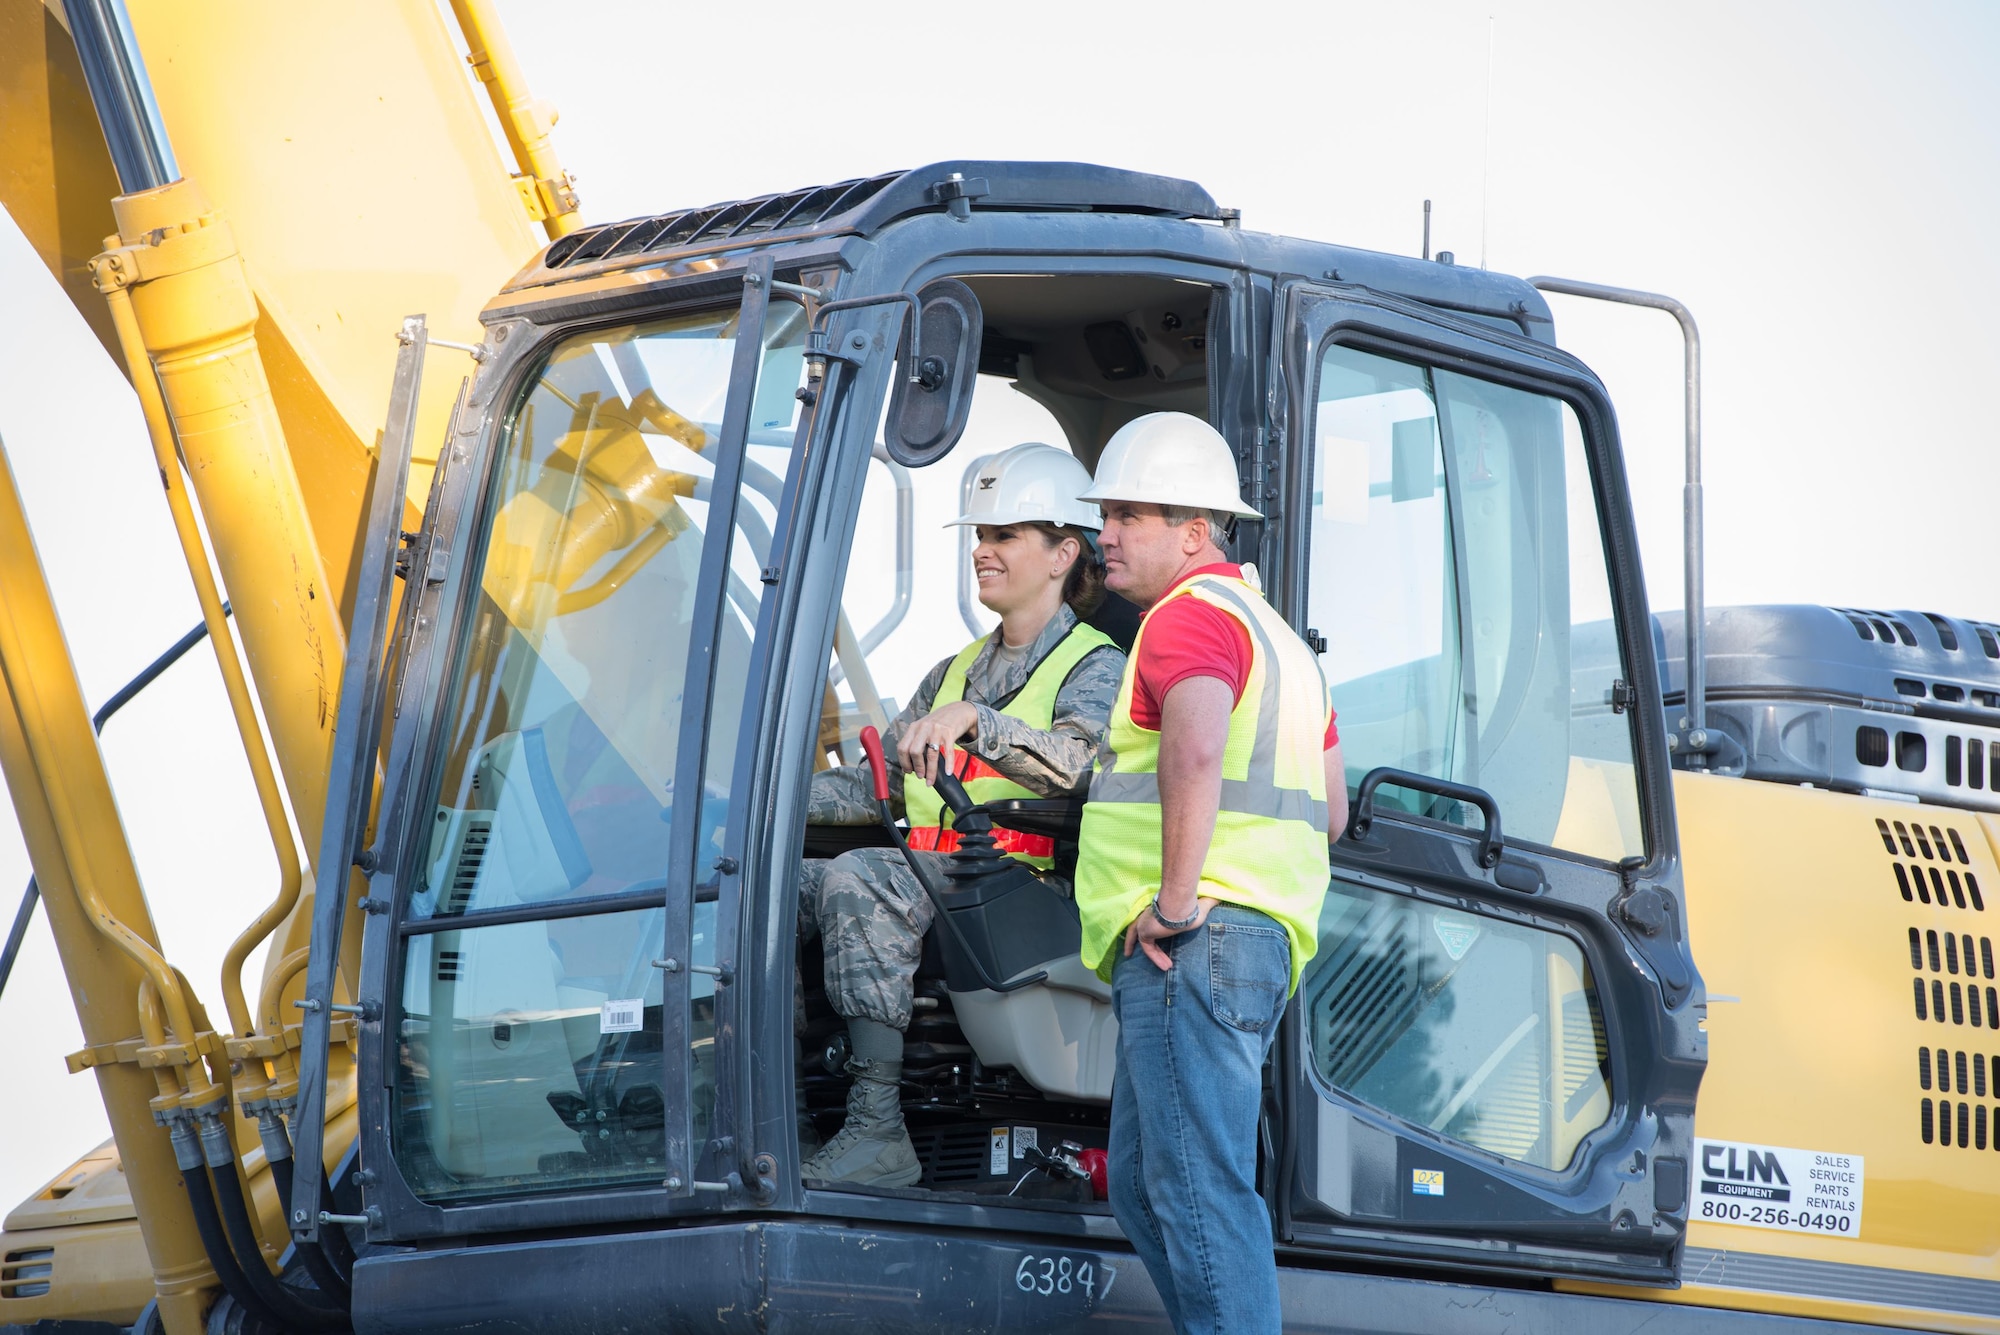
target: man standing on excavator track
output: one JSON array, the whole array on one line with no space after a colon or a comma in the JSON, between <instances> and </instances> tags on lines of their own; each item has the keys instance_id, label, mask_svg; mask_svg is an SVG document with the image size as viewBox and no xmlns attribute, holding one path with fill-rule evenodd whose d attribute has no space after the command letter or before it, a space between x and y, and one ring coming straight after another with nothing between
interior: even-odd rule
<instances>
[{"instance_id":1,"label":"man standing on excavator track","mask_svg":"<svg viewBox=\"0 0 2000 1335\"><path fill-rule=\"evenodd\" d=\"M1087 498L1102 505L1107 587L1146 610L1096 766L1083 819L1076 896L1082 920L1082 961L1110 980L1120 1027L1110 1133L1110 1196L1115 1215L1142 1259L1178 1332L1279 1332L1281 1316L1270 1220L1255 1181L1263 1066L1285 1006L1316 946L1318 917L1329 878L1328 831L1343 826L1347 796L1333 714L1316 655L1263 598L1253 567L1230 564L1220 546L1237 518L1262 518L1240 500L1234 454L1212 426L1184 413L1155 413L1126 424L1107 443Z\"/></svg>"}]
</instances>

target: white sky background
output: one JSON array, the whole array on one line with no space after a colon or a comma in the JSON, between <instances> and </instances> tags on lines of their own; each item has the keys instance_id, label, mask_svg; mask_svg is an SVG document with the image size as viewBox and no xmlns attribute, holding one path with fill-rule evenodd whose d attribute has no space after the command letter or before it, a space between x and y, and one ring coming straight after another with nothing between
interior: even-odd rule
<instances>
[{"instance_id":1,"label":"white sky background","mask_svg":"<svg viewBox=\"0 0 2000 1335\"><path fill-rule=\"evenodd\" d=\"M2000 215L2000 7L1978 4L1339 4L1117 5L1021 0L1003 7L908 3L715 5L501 0L530 84L564 112L556 140L596 221L964 157L1079 159L1195 179L1257 229L1415 254L1424 197L1434 199L1434 245L1495 270L1568 276L1671 293L1692 307L1704 334L1710 602L1803 601L1914 608L2000 620L2000 590L1986 568L1997 465L1989 399L2000 352L1991 221ZM93 706L198 619L129 391L10 224L0 224L0 425ZM275 872L211 656L200 649L106 730L106 753L167 949L218 1015L221 952L274 890ZM1606 380L1618 408L1654 606L1680 606L1680 344L1668 316L1555 298L1558 338ZM39 921L0 1008L0 1211L106 1134L92 1079L65 1075L60 1057L81 1042L45 925ZM10 822L0 818L0 931L30 870ZM1489 14L1494 20L1488 156Z\"/></svg>"}]
</instances>

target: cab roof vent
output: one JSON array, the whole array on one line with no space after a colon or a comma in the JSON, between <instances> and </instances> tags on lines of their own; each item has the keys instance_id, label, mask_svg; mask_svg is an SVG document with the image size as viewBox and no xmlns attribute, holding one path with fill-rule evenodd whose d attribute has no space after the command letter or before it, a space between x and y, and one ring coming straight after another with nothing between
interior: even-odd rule
<instances>
[{"instance_id":1,"label":"cab roof vent","mask_svg":"<svg viewBox=\"0 0 2000 1335\"><path fill-rule=\"evenodd\" d=\"M958 161L678 211L581 230L551 243L541 260L543 270L576 270L593 264L668 251L780 236L846 233L868 235L905 215L958 209L1119 213L1216 220L1222 213L1206 190L1189 181L1079 163L1045 162Z\"/></svg>"}]
</instances>

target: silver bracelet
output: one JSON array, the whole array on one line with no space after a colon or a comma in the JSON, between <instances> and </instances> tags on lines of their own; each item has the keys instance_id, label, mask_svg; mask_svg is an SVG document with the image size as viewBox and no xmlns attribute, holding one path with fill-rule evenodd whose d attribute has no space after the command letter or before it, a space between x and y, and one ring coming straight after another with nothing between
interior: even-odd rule
<instances>
[{"instance_id":1,"label":"silver bracelet","mask_svg":"<svg viewBox=\"0 0 2000 1335\"><path fill-rule=\"evenodd\" d=\"M1195 925L1202 914L1198 898L1194 912L1184 919L1178 920L1169 919L1161 912L1158 898L1155 897L1150 906L1152 914L1160 925L1171 931L1184 931Z\"/></svg>"}]
</instances>

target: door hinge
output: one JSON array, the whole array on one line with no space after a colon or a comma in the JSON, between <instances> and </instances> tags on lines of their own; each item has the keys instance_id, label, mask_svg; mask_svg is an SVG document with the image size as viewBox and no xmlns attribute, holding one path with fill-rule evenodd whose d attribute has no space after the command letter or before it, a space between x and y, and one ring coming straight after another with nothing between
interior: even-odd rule
<instances>
[{"instance_id":1,"label":"door hinge","mask_svg":"<svg viewBox=\"0 0 2000 1335\"><path fill-rule=\"evenodd\" d=\"M1636 689L1623 679L1614 679L1610 691L1610 703L1614 714L1622 714L1628 709L1636 705L1638 701Z\"/></svg>"},{"instance_id":2,"label":"door hinge","mask_svg":"<svg viewBox=\"0 0 2000 1335\"><path fill-rule=\"evenodd\" d=\"M1308 628L1303 637L1306 644L1318 655L1324 655L1328 648L1328 642L1324 636L1314 628Z\"/></svg>"}]
</instances>

